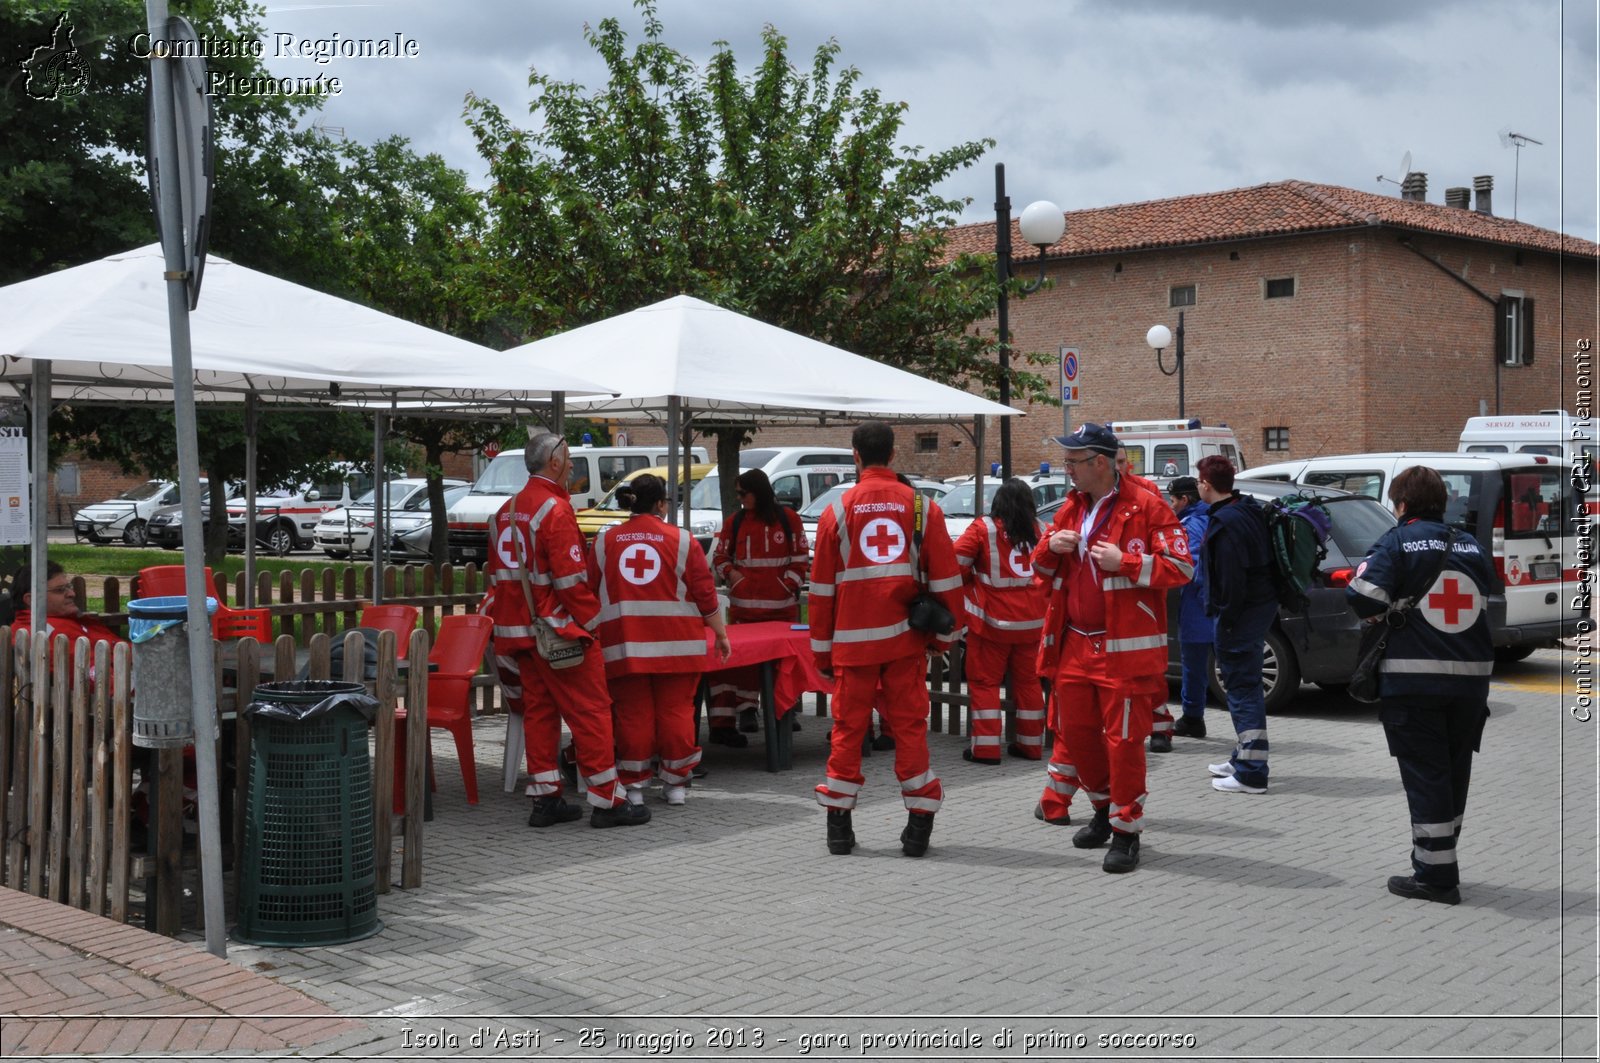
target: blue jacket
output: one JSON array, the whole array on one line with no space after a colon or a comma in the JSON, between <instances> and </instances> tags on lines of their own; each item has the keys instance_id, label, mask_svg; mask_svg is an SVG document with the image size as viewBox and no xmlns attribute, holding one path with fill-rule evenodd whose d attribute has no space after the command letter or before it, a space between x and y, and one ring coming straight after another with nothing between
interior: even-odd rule
<instances>
[{"instance_id":1,"label":"blue jacket","mask_svg":"<svg viewBox=\"0 0 1600 1063\"><path fill-rule=\"evenodd\" d=\"M1206 587L1206 613L1225 625L1236 623L1251 607L1275 600L1277 596L1272 577L1271 549L1265 514L1260 505L1253 497L1237 493L1210 506L1208 529L1202 553Z\"/></svg>"},{"instance_id":2,"label":"blue jacket","mask_svg":"<svg viewBox=\"0 0 1600 1063\"><path fill-rule=\"evenodd\" d=\"M1181 642L1196 643L1213 643L1215 634L1215 621L1206 615L1204 594L1206 585L1204 565L1196 565L1194 579L1182 587L1180 602L1179 637ZM1203 501L1194 501L1179 516L1189 541L1191 556L1200 556L1209 522L1209 505Z\"/></svg>"},{"instance_id":3,"label":"blue jacket","mask_svg":"<svg viewBox=\"0 0 1600 1063\"><path fill-rule=\"evenodd\" d=\"M1486 602L1495 584L1491 565L1479 542L1470 534L1458 533L1451 554L1431 588L1422 585L1437 565L1449 531L1443 523L1413 518L1383 534L1357 569L1346 591L1351 608L1362 617L1379 616L1396 600L1423 595L1405 615L1405 623L1391 633L1380 669L1379 696L1439 695L1471 698L1486 702L1494 655Z\"/></svg>"}]
</instances>

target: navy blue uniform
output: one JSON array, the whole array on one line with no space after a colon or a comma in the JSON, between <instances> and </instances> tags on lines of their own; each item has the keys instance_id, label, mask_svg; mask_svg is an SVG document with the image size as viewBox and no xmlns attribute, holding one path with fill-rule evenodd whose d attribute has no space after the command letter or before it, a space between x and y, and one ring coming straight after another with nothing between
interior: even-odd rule
<instances>
[{"instance_id":1,"label":"navy blue uniform","mask_svg":"<svg viewBox=\"0 0 1600 1063\"><path fill-rule=\"evenodd\" d=\"M1277 599L1272 577L1272 555L1264 510L1253 497L1236 492L1211 504L1202 555L1206 614L1216 618L1215 654L1236 736L1236 745L1226 765L1212 766L1212 774L1226 773L1257 794L1267 787L1269 750L1263 687L1264 641L1277 613Z\"/></svg>"},{"instance_id":2,"label":"navy blue uniform","mask_svg":"<svg viewBox=\"0 0 1600 1063\"><path fill-rule=\"evenodd\" d=\"M1472 754L1477 750L1488 714L1487 699L1494 658L1486 604L1495 580L1488 558L1475 538L1459 531L1439 576L1427 585L1447 542L1448 528L1435 520L1412 519L1384 534L1358 568L1346 594L1357 615L1377 618L1395 602L1419 596L1400 627L1391 632L1380 671L1380 714L1392 756L1397 759L1411 814L1413 838L1412 861L1416 882L1443 889L1456 887L1460 876L1456 853L1469 786Z\"/></svg>"}]
</instances>

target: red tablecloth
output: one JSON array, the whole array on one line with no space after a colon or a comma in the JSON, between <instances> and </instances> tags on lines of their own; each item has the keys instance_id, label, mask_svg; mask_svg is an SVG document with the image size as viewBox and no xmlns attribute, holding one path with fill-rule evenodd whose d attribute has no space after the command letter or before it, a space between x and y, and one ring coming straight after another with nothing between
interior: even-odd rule
<instances>
[{"instance_id":1,"label":"red tablecloth","mask_svg":"<svg viewBox=\"0 0 1600 1063\"><path fill-rule=\"evenodd\" d=\"M780 717L796 704L803 693L810 691L834 693L834 682L820 675L810 645L810 630L795 630L792 624L783 620L727 625L732 654L726 663L720 661L715 652L714 635L707 631L707 673L733 668L746 667L770 661L775 665L774 687L775 712Z\"/></svg>"}]
</instances>

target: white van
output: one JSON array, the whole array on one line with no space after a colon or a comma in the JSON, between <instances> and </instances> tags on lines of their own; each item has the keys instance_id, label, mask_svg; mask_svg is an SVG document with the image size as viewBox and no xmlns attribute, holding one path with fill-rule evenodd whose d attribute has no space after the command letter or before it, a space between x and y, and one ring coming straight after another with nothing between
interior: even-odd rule
<instances>
[{"instance_id":1,"label":"white van","mask_svg":"<svg viewBox=\"0 0 1600 1063\"><path fill-rule=\"evenodd\" d=\"M1166 478L1195 475L1195 467L1204 456L1218 455L1228 458L1238 470L1245 470L1246 464L1233 430L1226 425L1204 426L1198 418L1161 420L1109 422L1109 426L1127 451L1132 471L1140 476Z\"/></svg>"},{"instance_id":2,"label":"white van","mask_svg":"<svg viewBox=\"0 0 1600 1063\"><path fill-rule=\"evenodd\" d=\"M851 461L840 464L810 464L800 465L769 475L777 503L799 511L805 508L836 485L857 478L857 468ZM719 472L713 471L695 485L690 501L689 528L696 539L709 553L723 525Z\"/></svg>"},{"instance_id":3,"label":"white van","mask_svg":"<svg viewBox=\"0 0 1600 1063\"><path fill-rule=\"evenodd\" d=\"M1538 454L1559 458L1567 467L1575 484L1585 488L1585 511L1600 514L1600 452L1593 421L1577 419L1563 409L1547 409L1537 413L1482 416L1469 418L1460 436L1458 450L1465 453L1505 453Z\"/></svg>"},{"instance_id":4,"label":"white van","mask_svg":"<svg viewBox=\"0 0 1600 1063\"><path fill-rule=\"evenodd\" d=\"M340 463L326 481L259 492L255 500L255 540L275 555L283 556L296 549L309 548L314 545L316 526L325 512L351 505L359 496L373 489L374 479L370 473L360 471L348 463ZM245 548L247 500L241 497L228 500L228 548L240 550Z\"/></svg>"},{"instance_id":5,"label":"white van","mask_svg":"<svg viewBox=\"0 0 1600 1063\"><path fill-rule=\"evenodd\" d=\"M1444 519L1451 525L1474 535L1491 553L1504 593L1490 598L1490 618L1499 658L1514 661L1575 633L1586 614L1574 602L1580 563L1579 538L1581 512L1570 488L1570 471L1559 456L1528 454L1472 454L1457 452L1396 452L1388 453L1316 457L1258 467L1247 474L1252 479L1272 479L1351 491L1390 504L1386 494L1395 475L1412 466L1427 465L1440 473L1450 496Z\"/></svg>"},{"instance_id":6,"label":"white van","mask_svg":"<svg viewBox=\"0 0 1600 1063\"><path fill-rule=\"evenodd\" d=\"M522 489L529 479L522 448L500 452L489 462L471 488L447 513L450 560L455 563L484 563L487 559L489 522L509 498ZM583 446L570 448L572 468L567 485L574 509L592 508L626 477L641 469L667 465L669 451L665 442L659 445L603 447ZM707 460L703 446L689 450L697 464Z\"/></svg>"}]
</instances>

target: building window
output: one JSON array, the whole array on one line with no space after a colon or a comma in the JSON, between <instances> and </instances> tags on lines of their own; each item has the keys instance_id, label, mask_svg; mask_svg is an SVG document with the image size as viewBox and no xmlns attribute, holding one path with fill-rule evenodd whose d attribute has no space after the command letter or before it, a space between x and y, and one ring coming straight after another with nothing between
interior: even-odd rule
<instances>
[{"instance_id":1,"label":"building window","mask_svg":"<svg viewBox=\"0 0 1600 1063\"><path fill-rule=\"evenodd\" d=\"M1263 449L1269 452L1284 451L1289 450L1289 428L1285 426L1263 428Z\"/></svg>"},{"instance_id":2,"label":"building window","mask_svg":"<svg viewBox=\"0 0 1600 1063\"><path fill-rule=\"evenodd\" d=\"M1196 290L1194 284L1185 286L1174 286L1170 289L1169 298L1169 306L1174 308L1194 306L1196 299Z\"/></svg>"},{"instance_id":3,"label":"building window","mask_svg":"<svg viewBox=\"0 0 1600 1063\"><path fill-rule=\"evenodd\" d=\"M1502 365L1509 366L1527 366L1533 363L1534 346L1533 325L1533 301L1518 293L1503 293L1498 302L1497 308L1496 343L1497 355Z\"/></svg>"},{"instance_id":4,"label":"building window","mask_svg":"<svg viewBox=\"0 0 1600 1063\"><path fill-rule=\"evenodd\" d=\"M939 437L937 433L918 433L915 438L915 452L921 454L934 454L938 452Z\"/></svg>"},{"instance_id":5,"label":"building window","mask_svg":"<svg viewBox=\"0 0 1600 1063\"><path fill-rule=\"evenodd\" d=\"M1286 278L1268 279L1265 283L1265 298L1270 299L1294 297L1295 291L1295 281L1293 277Z\"/></svg>"}]
</instances>

